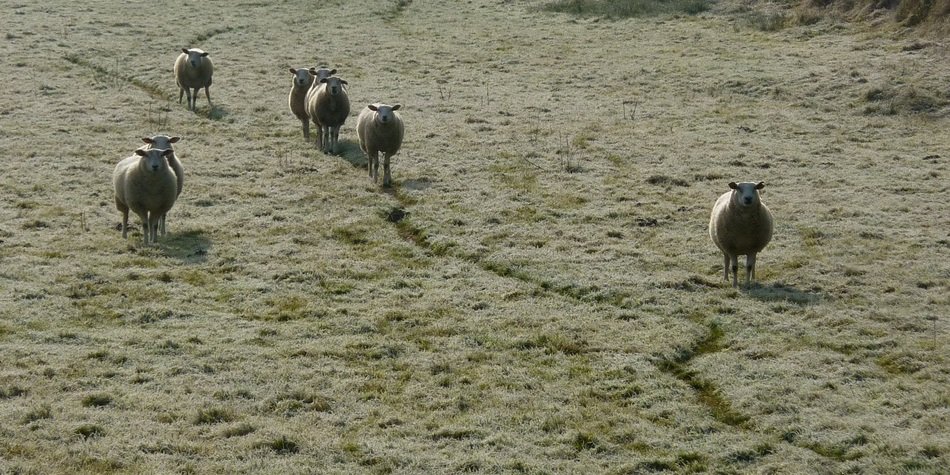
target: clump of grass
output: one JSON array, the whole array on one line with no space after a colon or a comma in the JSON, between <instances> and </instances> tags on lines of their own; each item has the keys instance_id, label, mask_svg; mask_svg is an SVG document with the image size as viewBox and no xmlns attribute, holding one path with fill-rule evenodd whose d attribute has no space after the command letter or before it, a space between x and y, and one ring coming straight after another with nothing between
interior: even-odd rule
<instances>
[{"instance_id":1,"label":"clump of grass","mask_svg":"<svg viewBox=\"0 0 950 475\"><path fill-rule=\"evenodd\" d=\"M92 424L84 424L75 429L75 433L80 436L84 439L96 438L105 435L105 430L100 426Z\"/></svg>"},{"instance_id":2,"label":"clump of grass","mask_svg":"<svg viewBox=\"0 0 950 475\"><path fill-rule=\"evenodd\" d=\"M665 186L676 186L687 187L690 185L687 181L680 178L677 178L664 175L653 175L646 179L646 182L652 185Z\"/></svg>"},{"instance_id":3,"label":"clump of grass","mask_svg":"<svg viewBox=\"0 0 950 475\"><path fill-rule=\"evenodd\" d=\"M215 408L209 408L205 409L200 409L196 414L192 421L195 425L206 424L214 424L224 422L229 422L233 420L234 416L233 412L227 409Z\"/></svg>"},{"instance_id":4,"label":"clump of grass","mask_svg":"<svg viewBox=\"0 0 950 475\"><path fill-rule=\"evenodd\" d=\"M242 436L247 435L257 430L249 424L245 423L240 423L238 425L224 429L221 433L223 437L228 438Z\"/></svg>"},{"instance_id":5,"label":"clump of grass","mask_svg":"<svg viewBox=\"0 0 950 475\"><path fill-rule=\"evenodd\" d=\"M0 388L0 399L4 399L17 397L26 394L27 390L15 385L5 388Z\"/></svg>"},{"instance_id":6,"label":"clump of grass","mask_svg":"<svg viewBox=\"0 0 950 475\"><path fill-rule=\"evenodd\" d=\"M23 423L31 423L40 420L48 419L52 419L51 409L49 405L43 405L33 409L23 416Z\"/></svg>"},{"instance_id":7,"label":"clump of grass","mask_svg":"<svg viewBox=\"0 0 950 475\"><path fill-rule=\"evenodd\" d=\"M287 455L296 453L299 451L299 447L297 443L289 439L285 436L281 436L270 441L262 443L260 447L268 448L280 455Z\"/></svg>"},{"instance_id":8,"label":"clump of grass","mask_svg":"<svg viewBox=\"0 0 950 475\"><path fill-rule=\"evenodd\" d=\"M99 394L94 394L88 395L83 398L81 402L82 406L87 407L103 407L108 405L112 403L114 399L110 395L101 393Z\"/></svg>"},{"instance_id":9,"label":"clump of grass","mask_svg":"<svg viewBox=\"0 0 950 475\"><path fill-rule=\"evenodd\" d=\"M543 349L549 353L562 353L568 355L575 355L585 353L587 345L583 340L573 340L561 335L556 335L540 334L528 339L523 339L516 342L515 347L521 350Z\"/></svg>"},{"instance_id":10,"label":"clump of grass","mask_svg":"<svg viewBox=\"0 0 950 475\"><path fill-rule=\"evenodd\" d=\"M624 18L654 16L668 14L682 14L695 15L709 10L711 3L707 0L557 0L541 7L543 10L557 12L574 14L580 16L600 16L617 19Z\"/></svg>"}]
</instances>

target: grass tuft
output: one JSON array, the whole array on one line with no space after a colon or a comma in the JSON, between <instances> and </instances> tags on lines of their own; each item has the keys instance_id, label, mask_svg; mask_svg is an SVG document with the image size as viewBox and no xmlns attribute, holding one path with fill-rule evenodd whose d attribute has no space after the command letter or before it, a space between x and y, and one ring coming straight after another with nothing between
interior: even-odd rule
<instances>
[{"instance_id":1,"label":"grass tuft","mask_svg":"<svg viewBox=\"0 0 950 475\"><path fill-rule=\"evenodd\" d=\"M92 424L85 424L76 428L74 432L78 435L85 439L96 438L105 435L105 430L100 426Z\"/></svg>"},{"instance_id":2,"label":"grass tuft","mask_svg":"<svg viewBox=\"0 0 950 475\"><path fill-rule=\"evenodd\" d=\"M683 14L694 15L710 10L711 2L704 0L559 0L547 4L542 7L543 10L585 16L600 16L616 19L664 15Z\"/></svg>"},{"instance_id":3,"label":"grass tuft","mask_svg":"<svg viewBox=\"0 0 950 475\"><path fill-rule=\"evenodd\" d=\"M113 401L113 397L107 394L100 393L98 394L94 394L88 395L83 398L81 402L82 406L87 407L104 407L110 405Z\"/></svg>"}]
</instances>

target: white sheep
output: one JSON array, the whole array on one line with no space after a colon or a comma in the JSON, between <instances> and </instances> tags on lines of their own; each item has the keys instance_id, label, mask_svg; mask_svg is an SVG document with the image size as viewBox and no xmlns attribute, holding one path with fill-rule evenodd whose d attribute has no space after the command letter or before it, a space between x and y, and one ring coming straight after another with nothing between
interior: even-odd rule
<instances>
[{"instance_id":1,"label":"white sheep","mask_svg":"<svg viewBox=\"0 0 950 475\"><path fill-rule=\"evenodd\" d=\"M375 103L369 105L361 111L358 117L356 126L361 150L367 155L369 176L373 179L374 183L378 182L379 162L379 152L384 156L383 167L384 171L383 186L387 187L391 185L390 158L397 153L400 148L404 135L404 125L400 116L396 111L401 107L400 103L392 106L381 103Z\"/></svg>"},{"instance_id":2,"label":"white sheep","mask_svg":"<svg viewBox=\"0 0 950 475\"><path fill-rule=\"evenodd\" d=\"M736 183L732 182L728 184L732 190L721 195L717 200L712 210L709 226L709 233L712 240L724 255L724 279L728 282L731 265L733 277L733 287L738 287L738 255L746 255L746 287L754 280L756 256L770 241L773 231L773 218L771 212L761 200L758 191L765 186L764 182L755 183L749 182Z\"/></svg>"},{"instance_id":3,"label":"white sheep","mask_svg":"<svg viewBox=\"0 0 950 475\"><path fill-rule=\"evenodd\" d=\"M344 85L349 84L344 80L335 76L331 76L318 81L307 96L307 113L318 129L319 134L315 145L325 153L336 153L340 128L348 116L350 109L350 103Z\"/></svg>"},{"instance_id":4,"label":"white sheep","mask_svg":"<svg viewBox=\"0 0 950 475\"><path fill-rule=\"evenodd\" d=\"M176 143L182 138L177 136L157 135L150 137L143 137L142 140L147 144L146 148L165 149L172 150L172 154L166 157L177 178L177 197L181 194L184 182L184 169L179 159L175 153L172 144ZM160 232L163 237L166 233L166 226L167 214L161 216L160 223Z\"/></svg>"},{"instance_id":5,"label":"white sheep","mask_svg":"<svg viewBox=\"0 0 950 475\"><path fill-rule=\"evenodd\" d=\"M331 70L326 68L311 68L307 69L303 68L288 68L294 76L292 87L290 91L288 101L291 112L301 121L305 140L309 141L309 125L310 119L307 114L306 105L306 98L314 83L319 83L319 80L330 76L336 73L336 69Z\"/></svg>"},{"instance_id":6,"label":"white sheep","mask_svg":"<svg viewBox=\"0 0 950 475\"><path fill-rule=\"evenodd\" d=\"M116 207L123 214L122 225L122 238L127 238L129 210L134 212L142 219L145 245L156 242L159 220L163 216L171 209L177 199L177 178L168 161L167 157L174 153L169 149L148 149L140 148L135 150L134 154L118 163L113 174Z\"/></svg>"},{"instance_id":7,"label":"white sheep","mask_svg":"<svg viewBox=\"0 0 950 475\"><path fill-rule=\"evenodd\" d=\"M210 107L213 106L211 102L209 88L212 84L213 64L207 52L197 48L182 48L182 52L177 58L174 64L174 72L180 92L179 99L180 104L183 95L187 94L189 110L195 111L198 92L203 87Z\"/></svg>"}]
</instances>

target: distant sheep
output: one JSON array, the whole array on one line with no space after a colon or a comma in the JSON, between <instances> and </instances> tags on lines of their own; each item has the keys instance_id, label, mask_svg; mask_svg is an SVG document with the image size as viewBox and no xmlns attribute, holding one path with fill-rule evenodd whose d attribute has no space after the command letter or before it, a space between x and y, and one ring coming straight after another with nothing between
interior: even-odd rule
<instances>
[{"instance_id":1,"label":"distant sheep","mask_svg":"<svg viewBox=\"0 0 950 475\"><path fill-rule=\"evenodd\" d=\"M172 150L172 154L167 157L170 166L175 173L177 180L177 197L181 194L184 182L184 169L180 161L174 152L172 144L176 143L182 138L177 136L157 135L150 137L143 137L142 140L147 144L146 148L163 149ZM166 227L167 215L162 215L160 221L160 234L166 235Z\"/></svg>"},{"instance_id":2,"label":"distant sheep","mask_svg":"<svg viewBox=\"0 0 950 475\"><path fill-rule=\"evenodd\" d=\"M369 175L373 180L375 184L378 180L379 164L379 152L384 156L383 167L384 171L383 186L387 187L391 185L390 158L399 151L404 135L404 124L397 111L402 106L398 104L391 106L380 103L375 103L369 105L360 112L356 125L360 148L367 154Z\"/></svg>"},{"instance_id":3,"label":"distant sheep","mask_svg":"<svg viewBox=\"0 0 950 475\"><path fill-rule=\"evenodd\" d=\"M116 207L123 214L122 225L122 238L127 238L129 211L136 213L143 222L144 245L156 242L160 218L171 209L177 199L177 178L167 159L174 153L169 149L149 149L139 148L129 157L118 163L113 174Z\"/></svg>"},{"instance_id":4,"label":"distant sheep","mask_svg":"<svg viewBox=\"0 0 950 475\"><path fill-rule=\"evenodd\" d=\"M755 280L756 255L769 243L773 232L773 217L770 211L760 199L759 192L765 186L764 182L755 183L747 182L738 183L732 182L728 184L732 190L721 195L717 200L712 210L709 226L709 233L712 240L724 255L724 279L728 281L731 266L733 278L733 287L738 287L738 255L746 255L746 286Z\"/></svg>"},{"instance_id":5,"label":"distant sheep","mask_svg":"<svg viewBox=\"0 0 950 475\"><path fill-rule=\"evenodd\" d=\"M319 130L319 134L316 143L317 147L325 153L336 153L338 148L338 138L340 129L349 114L350 104L345 87L348 83L335 75L319 80L318 86L307 94L307 113Z\"/></svg>"},{"instance_id":6,"label":"distant sheep","mask_svg":"<svg viewBox=\"0 0 950 475\"><path fill-rule=\"evenodd\" d=\"M309 124L310 120L306 108L306 98L312 87L315 83L319 83L319 80L330 76L336 73L335 69L331 70L324 68L317 69L313 68L308 69L302 68L295 69L289 68L294 77L288 100L291 112L301 121L305 140L309 141Z\"/></svg>"},{"instance_id":7,"label":"distant sheep","mask_svg":"<svg viewBox=\"0 0 950 475\"><path fill-rule=\"evenodd\" d=\"M213 64L207 52L197 48L186 49L182 48L182 52L177 58L174 65L174 72L180 92L179 99L180 104L183 95L187 94L189 110L195 111L198 92L203 87L210 107L212 107L209 88L212 84Z\"/></svg>"}]
</instances>

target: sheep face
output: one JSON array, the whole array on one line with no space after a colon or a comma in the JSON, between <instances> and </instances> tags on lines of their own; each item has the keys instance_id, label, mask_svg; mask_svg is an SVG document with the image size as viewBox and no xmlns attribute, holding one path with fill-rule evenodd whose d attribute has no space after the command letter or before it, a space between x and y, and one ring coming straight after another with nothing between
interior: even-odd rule
<instances>
[{"instance_id":1,"label":"sheep face","mask_svg":"<svg viewBox=\"0 0 950 475\"><path fill-rule=\"evenodd\" d=\"M733 201L742 207L751 208L757 208L760 204L759 191L765 186L764 182L753 183L751 182L741 182L743 183L730 182L729 187L733 190Z\"/></svg>"},{"instance_id":2,"label":"sheep face","mask_svg":"<svg viewBox=\"0 0 950 475\"><path fill-rule=\"evenodd\" d=\"M140 157L140 166L144 168L146 171L157 172L168 166L167 157L173 153L173 150L169 149L156 149L152 148L147 150L139 149L135 150L135 154Z\"/></svg>"},{"instance_id":3,"label":"sheep face","mask_svg":"<svg viewBox=\"0 0 950 475\"><path fill-rule=\"evenodd\" d=\"M335 69L320 68L318 69L314 68L310 68L309 71L310 75L315 78L318 82L322 82L321 80L329 77L336 74L337 70Z\"/></svg>"},{"instance_id":4,"label":"sheep face","mask_svg":"<svg viewBox=\"0 0 950 475\"><path fill-rule=\"evenodd\" d=\"M297 69L289 68L290 73L294 75L294 85L300 87L305 88L312 84L313 78L312 78L310 70L302 68Z\"/></svg>"},{"instance_id":5,"label":"sheep face","mask_svg":"<svg viewBox=\"0 0 950 475\"><path fill-rule=\"evenodd\" d=\"M208 53L200 49L196 48L189 49L185 48L182 48L182 52L188 56L187 62L194 68L198 68L202 61L202 58L208 56Z\"/></svg>"},{"instance_id":6,"label":"sheep face","mask_svg":"<svg viewBox=\"0 0 950 475\"><path fill-rule=\"evenodd\" d=\"M349 83L337 77L328 77L320 80L320 83L326 84L326 90L331 96L335 96L339 94L343 91L343 86Z\"/></svg>"},{"instance_id":7,"label":"sheep face","mask_svg":"<svg viewBox=\"0 0 950 475\"><path fill-rule=\"evenodd\" d=\"M178 142L181 138L177 136L156 135L151 137L143 137L142 139L144 143L148 144L154 149L171 149L173 144Z\"/></svg>"},{"instance_id":8,"label":"sheep face","mask_svg":"<svg viewBox=\"0 0 950 475\"><path fill-rule=\"evenodd\" d=\"M382 124L387 124L392 122L395 118L395 112L401 108L401 104L398 104L391 106L383 104L377 105L371 104L366 107L375 112L375 122Z\"/></svg>"}]
</instances>

